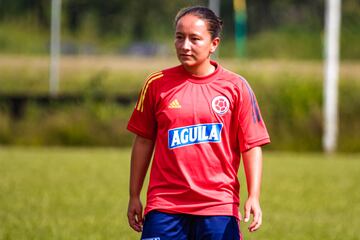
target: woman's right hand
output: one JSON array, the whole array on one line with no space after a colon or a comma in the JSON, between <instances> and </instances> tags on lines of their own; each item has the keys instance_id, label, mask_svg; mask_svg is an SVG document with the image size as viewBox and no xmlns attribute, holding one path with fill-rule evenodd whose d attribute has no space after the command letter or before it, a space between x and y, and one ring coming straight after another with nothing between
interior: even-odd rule
<instances>
[{"instance_id":1,"label":"woman's right hand","mask_svg":"<svg viewBox=\"0 0 360 240\"><path fill-rule=\"evenodd\" d=\"M137 135L134 142L132 150L131 159L130 177L129 192L130 197L128 207L128 211L127 215L129 224L135 231L140 232L142 231L143 221L143 207L140 199L140 195L144 180L150 163L153 150L154 146L154 141Z\"/></svg>"},{"instance_id":2,"label":"woman's right hand","mask_svg":"<svg viewBox=\"0 0 360 240\"><path fill-rule=\"evenodd\" d=\"M129 224L135 231L140 232L142 231L143 223L143 209L140 197L130 197L129 203L128 206L128 214L127 212L128 220Z\"/></svg>"}]
</instances>

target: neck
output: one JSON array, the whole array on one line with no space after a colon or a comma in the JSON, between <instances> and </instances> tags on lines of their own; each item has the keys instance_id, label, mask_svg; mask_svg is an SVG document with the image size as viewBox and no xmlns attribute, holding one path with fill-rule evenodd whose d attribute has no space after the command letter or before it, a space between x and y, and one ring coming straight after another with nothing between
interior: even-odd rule
<instances>
[{"instance_id":1,"label":"neck","mask_svg":"<svg viewBox=\"0 0 360 240\"><path fill-rule=\"evenodd\" d=\"M197 66L184 66L184 67L186 70L187 71L193 75L198 76L206 76L211 74L216 70L215 66L211 64L210 59L202 64Z\"/></svg>"}]
</instances>

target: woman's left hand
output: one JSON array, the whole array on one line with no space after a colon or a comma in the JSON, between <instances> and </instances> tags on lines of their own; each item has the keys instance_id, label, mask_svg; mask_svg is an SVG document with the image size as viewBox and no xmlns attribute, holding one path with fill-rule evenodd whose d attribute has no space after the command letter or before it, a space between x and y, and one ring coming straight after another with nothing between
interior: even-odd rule
<instances>
[{"instance_id":1,"label":"woman's left hand","mask_svg":"<svg viewBox=\"0 0 360 240\"><path fill-rule=\"evenodd\" d=\"M244 221L247 222L250 220L250 215L252 214L253 216L253 220L248 228L250 232L254 232L254 231L258 230L262 223L262 211L260 206L259 199L254 197L249 197L246 202L244 208L245 212L245 216Z\"/></svg>"}]
</instances>

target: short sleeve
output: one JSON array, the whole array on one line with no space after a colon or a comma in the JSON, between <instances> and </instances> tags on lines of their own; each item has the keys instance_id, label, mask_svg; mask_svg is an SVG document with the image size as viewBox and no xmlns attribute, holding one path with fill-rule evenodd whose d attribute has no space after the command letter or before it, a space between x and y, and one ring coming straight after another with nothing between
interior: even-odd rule
<instances>
[{"instance_id":1,"label":"short sleeve","mask_svg":"<svg viewBox=\"0 0 360 240\"><path fill-rule=\"evenodd\" d=\"M140 93L139 94L137 102L129 121L127 127L128 130L136 134L149 139L155 140L156 135L157 125L155 117L155 94L154 87L152 82L153 78L150 76L145 83Z\"/></svg>"},{"instance_id":2,"label":"short sleeve","mask_svg":"<svg viewBox=\"0 0 360 240\"><path fill-rule=\"evenodd\" d=\"M240 145L240 151L244 152L254 147L261 146L270 143L270 139L264 122L262 118L258 104L255 95L247 81L241 77L239 89L240 92L238 114L238 121L239 125L238 132L238 137Z\"/></svg>"}]
</instances>

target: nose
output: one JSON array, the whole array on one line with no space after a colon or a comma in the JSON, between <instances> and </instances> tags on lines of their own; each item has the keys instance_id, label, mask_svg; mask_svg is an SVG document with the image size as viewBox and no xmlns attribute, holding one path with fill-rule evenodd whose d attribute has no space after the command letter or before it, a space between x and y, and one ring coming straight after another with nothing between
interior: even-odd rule
<instances>
[{"instance_id":1,"label":"nose","mask_svg":"<svg viewBox=\"0 0 360 240\"><path fill-rule=\"evenodd\" d=\"M188 38L184 38L183 43L182 41L181 48L184 50L190 50L191 49L190 45L191 47L191 43Z\"/></svg>"}]
</instances>

